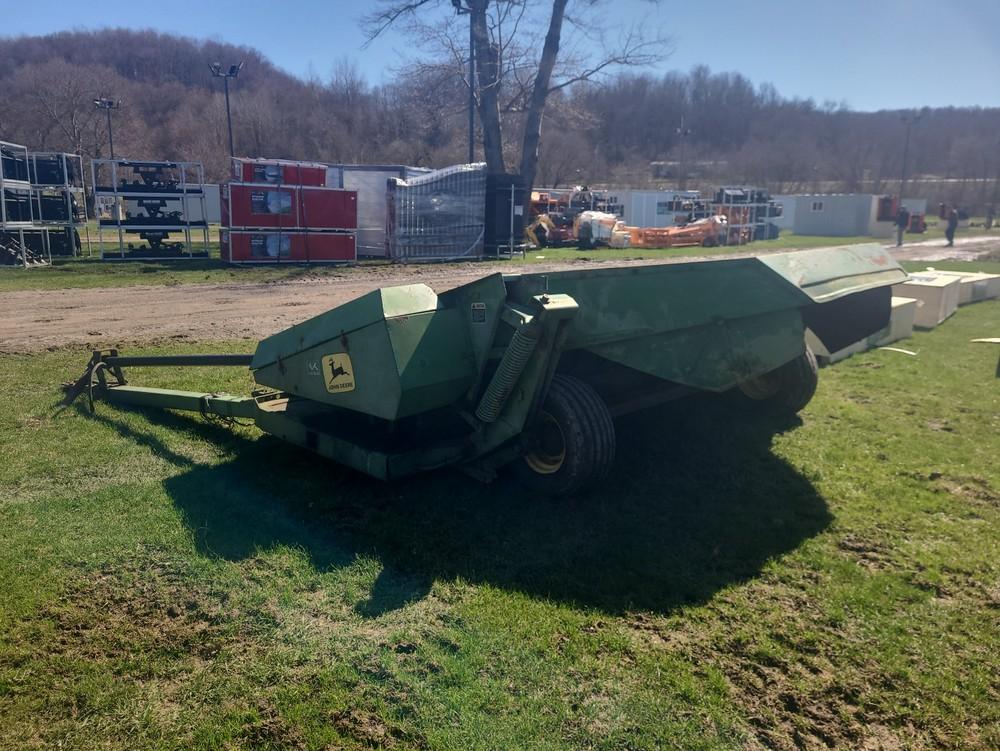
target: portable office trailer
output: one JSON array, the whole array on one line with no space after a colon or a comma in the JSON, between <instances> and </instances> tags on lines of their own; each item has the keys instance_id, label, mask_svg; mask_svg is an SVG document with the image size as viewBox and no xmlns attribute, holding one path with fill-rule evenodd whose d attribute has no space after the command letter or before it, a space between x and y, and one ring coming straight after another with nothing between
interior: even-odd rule
<instances>
[{"instance_id":1,"label":"portable office trailer","mask_svg":"<svg viewBox=\"0 0 1000 751\"><path fill-rule=\"evenodd\" d=\"M672 191L634 190L618 192L618 196L623 207L623 219L628 226L650 228L675 226L688 220L688 215L694 211L693 219L704 218L708 212L694 205L702 201L700 191Z\"/></svg>"},{"instance_id":2,"label":"portable office trailer","mask_svg":"<svg viewBox=\"0 0 1000 751\"><path fill-rule=\"evenodd\" d=\"M790 230L794 231L794 224L798 202L798 196L792 195L778 195L771 197L775 204L781 206L781 215L771 220L779 230Z\"/></svg>"},{"instance_id":3,"label":"portable office trailer","mask_svg":"<svg viewBox=\"0 0 1000 751\"><path fill-rule=\"evenodd\" d=\"M870 194L809 194L795 196L795 204L793 229L796 234L805 235L838 236L853 236L868 235L875 220L877 208L876 197Z\"/></svg>"},{"instance_id":4,"label":"portable office trailer","mask_svg":"<svg viewBox=\"0 0 1000 751\"><path fill-rule=\"evenodd\" d=\"M781 202L787 207L791 204L791 227L796 234L827 236L869 236L890 238L895 230L895 215L891 212L880 211L879 203L883 196L861 193L848 194L807 194L781 197ZM926 199L903 199L902 204L912 213L924 213L926 209Z\"/></svg>"}]
</instances>

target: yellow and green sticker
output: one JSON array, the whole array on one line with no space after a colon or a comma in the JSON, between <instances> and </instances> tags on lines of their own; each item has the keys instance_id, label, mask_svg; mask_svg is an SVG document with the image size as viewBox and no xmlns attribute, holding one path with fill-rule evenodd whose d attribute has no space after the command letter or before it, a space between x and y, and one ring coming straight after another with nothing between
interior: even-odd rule
<instances>
[{"instance_id":1,"label":"yellow and green sticker","mask_svg":"<svg viewBox=\"0 0 1000 751\"><path fill-rule=\"evenodd\" d=\"M338 353L324 356L322 360L323 375L327 391L331 393L349 392L355 390L355 381L352 363L350 357L347 353Z\"/></svg>"}]
</instances>

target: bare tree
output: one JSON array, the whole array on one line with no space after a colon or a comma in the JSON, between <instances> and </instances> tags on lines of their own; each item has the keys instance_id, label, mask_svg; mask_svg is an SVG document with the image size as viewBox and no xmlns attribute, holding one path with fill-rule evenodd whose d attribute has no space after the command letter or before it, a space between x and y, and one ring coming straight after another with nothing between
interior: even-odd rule
<instances>
[{"instance_id":1,"label":"bare tree","mask_svg":"<svg viewBox=\"0 0 1000 751\"><path fill-rule=\"evenodd\" d=\"M650 65L666 57L668 42L659 32L651 35L639 25L611 34L605 17L595 9L600 0L553 0L546 20L525 0L452 0L451 5L468 15L475 61L476 79L468 80L468 61L458 23L439 13L442 0L382 0L380 8L366 18L370 40L405 20L413 37L422 41L431 58L417 65L459 77L473 90L481 124L484 155L489 171L506 172L508 160L504 147L504 125L520 124L520 172L527 186L532 186L537 172L545 109L550 95L578 83L597 80L624 67ZM571 5L580 10L579 16L569 12ZM543 38L535 31L544 27Z\"/></svg>"}]
</instances>

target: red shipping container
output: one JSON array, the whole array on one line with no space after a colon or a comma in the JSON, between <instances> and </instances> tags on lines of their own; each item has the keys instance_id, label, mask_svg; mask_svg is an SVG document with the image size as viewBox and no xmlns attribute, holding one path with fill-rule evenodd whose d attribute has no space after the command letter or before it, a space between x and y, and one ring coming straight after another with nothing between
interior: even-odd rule
<instances>
[{"instance_id":1,"label":"red shipping container","mask_svg":"<svg viewBox=\"0 0 1000 751\"><path fill-rule=\"evenodd\" d=\"M220 234L222 260L232 263L276 263L285 262L300 263L343 262L356 260L356 243L354 234L302 232L258 232L234 230L223 230Z\"/></svg>"},{"instance_id":2,"label":"red shipping container","mask_svg":"<svg viewBox=\"0 0 1000 751\"><path fill-rule=\"evenodd\" d=\"M357 192L337 189L316 189L302 188L299 192L300 198L299 207L301 227L311 228L356 229L358 224L357 215Z\"/></svg>"},{"instance_id":3,"label":"red shipping container","mask_svg":"<svg viewBox=\"0 0 1000 751\"><path fill-rule=\"evenodd\" d=\"M351 230L357 229L357 193L353 191L315 187L271 186L230 183L225 186L222 197L222 225L234 228L328 229Z\"/></svg>"},{"instance_id":4,"label":"red shipping container","mask_svg":"<svg viewBox=\"0 0 1000 751\"><path fill-rule=\"evenodd\" d=\"M305 162L294 162L279 160L249 159L233 158L233 181L258 184L311 186L322 187L326 186L327 168L324 164Z\"/></svg>"}]
</instances>

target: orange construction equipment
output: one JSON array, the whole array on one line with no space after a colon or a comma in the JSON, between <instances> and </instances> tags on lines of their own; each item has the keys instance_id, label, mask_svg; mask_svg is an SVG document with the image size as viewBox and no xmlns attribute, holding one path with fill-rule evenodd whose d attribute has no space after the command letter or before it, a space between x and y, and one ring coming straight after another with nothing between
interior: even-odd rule
<instances>
[{"instance_id":1,"label":"orange construction equipment","mask_svg":"<svg viewBox=\"0 0 1000 751\"><path fill-rule=\"evenodd\" d=\"M646 228L628 227L631 247L650 248L665 248L694 246L713 247L726 242L728 221L725 216L715 215L680 226L659 228Z\"/></svg>"}]
</instances>

